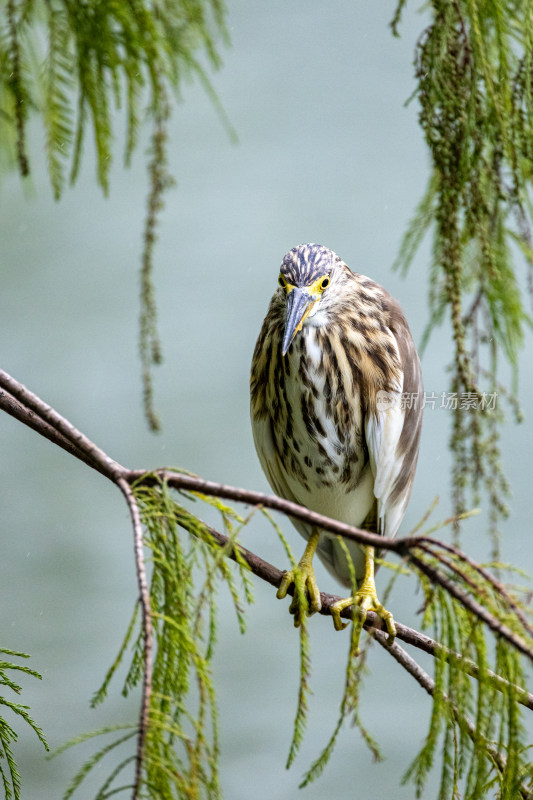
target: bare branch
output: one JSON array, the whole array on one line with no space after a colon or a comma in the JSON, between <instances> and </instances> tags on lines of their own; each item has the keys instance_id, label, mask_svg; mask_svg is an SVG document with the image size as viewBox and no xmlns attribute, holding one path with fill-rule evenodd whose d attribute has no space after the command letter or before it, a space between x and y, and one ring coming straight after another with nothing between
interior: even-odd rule
<instances>
[{"instance_id":1,"label":"bare branch","mask_svg":"<svg viewBox=\"0 0 533 800\"><path fill-rule=\"evenodd\" d=\"M0 405L2 409L84 462L117 484L127 500L134 528L136 563L145 639L145 667L150 661L150 667L145 672L140 730L142 734L150 688L151 619L142 548L142 536L138 508L129 484L155 485L165 482L175 489L214 496L260 507L264 506L364 544L370 544L396 552L441 586L481 619L496 633L505 637L515 647L533 659L533 651L515 634L457 587L452 581L411 552L417 547L438 558L432 547L441 547L450 550L484 576L490 574L458 550L440 541L423 536L392 540L334 520L278 497L205 480L198 477L163 468L149 473L142 470L129 470L110 458L65 419L5 372L0 369ZM455 661L473 678L478 678L479 670L476 664L458 653L449 650L423 633L396 622L397 638L431 655ZM279 587L283 572L239 544L240 559L245 560L253 573L274 586ZM372 612L368 612L365 628L387 638L381 629L381 620ZM520 687L514 687L520 703L533 710L533 696ZM328 615L330 606L341 598L321 592L322 614ZM507 691L509 684L501 676L489 672L488 677L500 691ZM211 537L222 546L228 546L227 536L206 525ZM351 608L343 610L343 617L352 620ZM234 548L229 550L228 555L236 560Z\"/></svg>"},{"instance_id":2,"label":"bare branch","mask_svg":"<svg viewBox=\"0 0 533 800\"><path fill-rule=\"evenodd\" d=\"M432 656L455 662L469 675L475 679L479 679L479 667L475 662L444 646L425 634L395 620L398 639ZM276 588L280 585L284 572L240 544L235 544L228 548L227 556L238 563L246 562L253 574ZM364 625L365 629L387 647L391 648L391 655L396 654L395 644L390 645L388 635L383 629L383 621L372 611L368 611ZM484 672L484 679L492 683L498 691L509 692L510 683L489 669ZM514 684L510 687L516 695L517 701L533 711L533 694ZM322 607L319 613L326 616L330 616L330 607L342 598L322 591L320 594ZM222 547L227 547L229 543L228 536L207 525L206 529L213 540ZM351 621L353 617L352 607L347 607L341 613L342 617ZM289 596L294 594L293 584L288 590ZM239 557L235 554L238 547ZM405 663L403 666L410 671Z\"/></svg>"},{"instance_id":3,"label":"bare branch","mask_svg":"<svg viewBox=\"0 0 533 800\"><path fill-rule=\"evenodd\" d=\"M108 456L90 440L57 412L24 386L17 381L4 371L0 369L0 387L2 388L58 432L63 439L70 441L82 455L78 456L87 463L88 459L98 470L115 482L119 477L123 477L124 468Z\"/></svg>"},{"instance_id":4,"label":"bare branch","mask_svg":"<svg viewBox=\"0 0 533 800\"><path fill-rule=\"evenodd\" d=\"M34 430L38 433L63 449L71 455L81 460L86 464L104 475L107 473L97 464L80 451L78 447L74 445L47 422L20 402L7 391L0 389L0 408L8 414Z\"/></svg>"},{"instance_id":5,"label":"bare branch","mask_svg":"<svg viewBox=\"0 0 533 800\"><path fill-rule=\"evenodd\" d=\"M128 480L134 481L142 479L143 483L154 484L162 480L174 488L191 491L278 510L287 515L308 522L313 525L364 544L371 544L375 547L394 551L401 555L436 583L440 585L473 613L481 619L496 633L504 638L533 661L533 648L529 647L521 638L467 594L463 592L443 574L427 564L412 553L413 549L423 546L426 541L425 537L411 537L395 540L386 538L331 519L290 501L259 492L251 491L209 481L187 474L166 470L159 470L147 475L138 470L132 470L127 473Z\"/></svg>"},{"instance_id":6,"label":"bare branch","mask_svg":"<svg viewBox=\"0 0 533 800\"><path fill-rule=\"evenodd\" d=\"M154 485L163 481L173 488L222 498L278 511L286 515L309 523L314 526L356 541L360 543L398 552L403 549L403 540L390 539L332 519L291 501L272 495L206 480L197 476L164 468L148 473L142 470L127 470L125 476L128 481L133 483L141 478L144 485Z\"/></svg>"}]
</instances>

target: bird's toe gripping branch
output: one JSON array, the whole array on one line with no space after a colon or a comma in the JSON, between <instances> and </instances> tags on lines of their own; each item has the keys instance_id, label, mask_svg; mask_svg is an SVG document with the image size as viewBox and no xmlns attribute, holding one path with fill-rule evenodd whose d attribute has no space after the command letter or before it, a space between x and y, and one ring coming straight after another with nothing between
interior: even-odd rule
<instances>
[{"instance_id":1,"label":"bird's toe gripping branch","mask_svg":"<svg viewBox=\"0 0 533 800\"><path fill-rule=\"evenodd\" d=\"M299 627L302 623L304 615L310 615L321 610L322 605L320 595L315 576L312 561L319 539L319 533L312 533L300 562L294 569L285 572L276 595L278 599L282 599L287 595L289 587L294 584L294 595L289 610L294 617L294 627Z\"/></svg>"},{"instance_id":2,"label":"bird's toe gripping branch","mask_svg":"<svg viewBox=\"0 0 533 800\"><path fill-rule=\"evenodd\" d=\"M378 599L374 576L374 548L365 546L365 577L359 589L353 597L338 601L331 606L330 610L336 630L341 630L348 626L348 622L343 622L340 615L343 610L354 605L358 612L358 618L354 617L354 621L357 651L359 644L359 638L369 610L375 612L383 621L389 636L389 640L391 644L397 633L392 613L385 608Z\"/></svg>"},{"instance_id":3,"label":"bird's toe gripping branch","mask_svg":"<svg viewBox=\"0 0 533 800\"><path fill-rule=\"evenodd\" d=\"M391 644L397 634L392 613L385 608L378 599L374 576L374 548L365 546L365 576L359 589L354 596L338 601L329 607L333 618L334 626L337 631L343 630L350 624L341 619L342 610L355 605L356 614L354 620L357 653L359 650L359 638L369 610L373 611L382 619L389 635L389 640ZM319 539L319 534L314 532L310 537L303 555L298 565L284 574L276 595L279 600L285 598L290 587L294 584L294 594L289 610L294 617L295 628L300 626L305 615L310 615L321 610L322 605L312 563Z\"/></svg>"},{"instance_id":4,"label":"bird's toe gripping branch","mask_svg":"<svg viewBox=\"0 0 533 800\"><path fill-rule=\"evenodd\" d=\"M396 629L392 613L385 608L379 601L375 592L369 593L361 589L353 596L337 602L330 607L330 612L333 618L334 625L336 630L341 630L347 627L349 623L341 620L341 612L352 605L356 606L358 613L354 620L353 624L357 629L356 633L357 639L357 649L358 651L359 638L369 610L375 612L385 624L386 629L389 635L389 641L391 644L396 634Z\"/></svg>"}]
</instances>

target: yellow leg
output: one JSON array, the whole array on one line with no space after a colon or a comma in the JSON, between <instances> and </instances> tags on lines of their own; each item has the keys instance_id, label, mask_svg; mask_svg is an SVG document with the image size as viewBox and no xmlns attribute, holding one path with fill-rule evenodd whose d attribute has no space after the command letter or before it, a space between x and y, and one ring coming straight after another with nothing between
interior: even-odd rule
<instances>
[{"instance_id":1,"label":"yellow leg","mask_svg":"<svg viewBox=\"0 0 533 800\"><path fill-rule=\"evenodd\" d=\"M316 582L312 561L318 545L320 534L316 531L311 534L302 557L297 567L284 573L282 580L276 595L278 599L283 599L287 594L289 588L293 583L295 587L294 595L289 610L294 616L294 627L299 627L302 620L302 614L306 613L310 615L321 610L320 592ZM308 599L307 607L302 607L301 598L305 594Z\"/></svg>"},{"instance_id":2,"label":"yellow leg","mask_svg":"<svg viewBox=\"0 0 533 800\"><path fill-rule=\"evenodd\" d=\"M339 601L331 606L331 612L336 630L343 630L348 623L343 622L340 615L342 610L352 605L356 605L360 611L359 619L354 619L354 623L357 627L357 644L368 610L374 611L384 622L391 642L397 634L392 614L380 603L376 591L374 573L374 547L364 546L365 558L365 573L363 581L354 597Z\"/></svg>"}]
</instances>

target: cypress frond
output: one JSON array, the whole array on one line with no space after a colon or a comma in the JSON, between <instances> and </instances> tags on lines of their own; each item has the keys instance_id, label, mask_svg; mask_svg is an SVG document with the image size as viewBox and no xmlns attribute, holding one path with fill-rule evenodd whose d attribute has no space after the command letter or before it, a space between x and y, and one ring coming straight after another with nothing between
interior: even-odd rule
<instances>
[{"instance_id":1,"label":"cypress frond","mask_svg":"<svg viewBox=\"0 0 533 800\"><path fill-rule=\"evenodd\" d=\"M94 800L105 800L115 793L118 793L133 788L129 785L120 787L116 787L116 789L109 791L111 786L122 771L135 761L135 756L131 755L119 762L115 768L111 772L100 788L95 796Z\"/></svg>"},{"instance_id":2,"label":"cypress frond","mask_svg":"<svg viewBox=\"0 0 533 800\"><path fill-rule=\"evenodd\" d=\"M437 653L434 662L434 674L435 686L429 728L423 746L402 777L402 785L412 780L415 785L417 798L421 796L427 776L433 765L438 740L445 717L444 698L445 662L443 654ZM434 636L438 635L442 616L439 605L435 600L439 589L433 591L427 599L427 605L432 607L432 619L434 627Z\"/></svg>"},{"instance_id":3,"label":"cypress frond","mask_svg":"<svg viewBox=\"0 0 533 800\"><path fill-rule=\"evenodd\" d=\"M428 183L426 190L416 209L414 214L410 221L402 240L399 252L393 264L392 269L397 270L403 275L407 273L420 246L429 229L433 222L435 213L435 201L437 193L437 176L434 174Z\"/></svg>"},{"instance_id":4,"label":"cypress frond","mask_svg":"<svg viewBox=\"0 0 533 800\"><path fill-rule=\"evenodd\" d=\"M335 727L327 743L319 755L313 762L304 775L298 788L304 788L320 777L329 762L334 751L338 736L347 717L351 716L352 726L358 728L363 740L372 754L375 761L380 761L382 757L378 744L363 724L359 714L359 692L362 680L366 667L366 658L371 639L367 641L358 656L356 651L357 639L357 621L352 621L349 650L346 669L343 696L341 700L339 714ZM358 614L355 607L354 614Z\"/></svg>"},{"instance_id":5,"label":"cypress frond","mask_svg":"<svg viewBox=\"0 0 533 800\"><path fill-rule=\"evenodd\" d=\"M2 785L4 790L4 793L6 800L10 800L13 795L12 792L11 785L4 769L0 761L0 776L2 781ZM4 755L0 750L1 756L3 759Z\"/></svg>"},{"instance_id":6,"label":"cypress frond","mask_svg":"<svg viewBox=\"0 0 533 800\"><path fill-rule=\"evenodd\" d=\"M328 763L332 754L341 728L344 720L344 716L339 716L336 726L326 746L311 766L304 776L299 786L300 790L304 788L310 783L317 779L321 775Z\"/></svg>"},{"instance_id":7,"label":"cypress frond","mask_svg":"<svg viewBox=\"0 0 533 800\"><path fill-rule=\"evenodd\" d=\"M10 70L7 76L7 85L12 97L12 106L15 120L16 136L16 149L19 169L22 176L29 176L29 163L26 148L26 124L28 115L30 95L25 74L25 56L21 42L22 30L24 22L19 13L16 0L7 0L6 7L6 15L9 39L8 44L9 50L8 57Z\"/></svg>"},{"instance_id":8,"label":"cypress frond","mask_svg":"<svg viewBox=\"0 0 533 800\"><path fill-rule=\"evenodd\" d=\"M486 642L482 631L476 626L472 637L475 650L475 659L479 669L476 702L475 727L476 739L473 743L467 777L465 783L465 800L482 796L487 781L489 765L487 759L483 758L482 746L479 744L484 740L490 740L492 736L494 703L498 701L495 696L496 692L486 678L488 667L488 656Z\"/></svg>"},{"instance_id":9,"label":"cypress frond","mask_svg":"<svg viewBox=\"0 0 533 800\"><path fill-rule=\"evenodd\" d=\"M103 747L89 758L75 775L67 789L63 795L63 800L69 800L92 770L99 764L105 756L130 739L135 735L136 730L116 739Z\"/></svg>"},{"instance_id":10,"label":"cypress frond","mask_svg":"<svg viewBox=\"0 0 533 800\"><path fill-rule=\"evenodd\" d=\"M310 646L307 617L305 613L301 615L299 657L300 655L300 677L297 702L297 709L293 726L293 733L286 765L287 770L292 765L301 746L305 732L309 707L308 702L308 697L311 690L310 687L311 667ZM299 602L305 604L307 601L304 591L299 598Z\"/></svg>"},{"instance_id":11,"label":"cypress frond","mask_svg":"<svg viewBox=\"0 0 533 800\"><path fill-rule=\"evenodd\" d=\"M269 521L276 533L281 543L290 562L292 570L296 565L296 560L288 542L281 528L267 509L261 508L262 513Z\"/></svg>"},{"instance_id":12,"label":"cypress frond","mask_svg":"<svg viewBox=\"0 0 533 800\"><path fill-rule=\"evenodd\" d=\"M343 693L341 701L337 723L325 747L306 772L300 785L301 789L318 778L324 770L330 759L343 724L347 717L351 717L352 726L357 727L363 739L373 756L374 760L378 761L382 758L379 746L362 722L359 713L359 697L362 680L366 667L366 658L371 641L370 637L363 648L359 651L359 638L361 633L362 622L357 604L352 605L353 612L352 623L350 630L350 642ZM352 593L353 597L357 590L357 584L353 562L345 542L341 537L336 538L344 553L349 570Z\"/></svg>"},{"instance_id":13,"label":"cypress frond","mask_svg":"<svg viewBox=\"0 0 533 800\"><path fill-rule=\"evenodd\" d=\"M143 399L145 416L152 431L159 431L160 425L154 406L152 367L162 362L161 347L157 330L157 316L153 278L153 254L156 237L156 230L163 203L164 192L174 183L168 170L167 147L167 125L170 114L170 107L162 81L158 87L159 107L155 112L151 146L151 159L149 165L150 186L148 200L148 207L143 238L141 277L140 348L143 388Z\"/></svg>"},{"instance_id":14,"label":"cypress frond","mask_svg":"<svg viewBox=\"0 0 533 800\"><path fill-rule=\"evenodd\" d=\"M0 10L0 166L11 168L16 164L22 177L30 173L25 131L31 115L40 115L44 125L49 177L56 200L63 192L66 160L71 159L70 181L73 185L79 174L87 135L92 134L96 153L96 180L106 195L109 190L110 171L114 153L114 111L125 109L127 124L124 159L128 165L138 144L140 122L148 117L154 122L148 168L149 186L141 269L140 347L145 414L151 430L158 430L159 422L154 408L152 367L161 362L153 279L153 256L158 221L163 207L163 193L174 183L167 166L167 126L171 112L170 95L179 92L185 79L198 77L231 137L235 135L200 60L204 53L212 69L220 67L219 41L228 42L224 5L216 0L182 0L154 4L142 0L71 3L66 0L47 0L46 4L8 0ZM48 44L46 56L41 56L38 45L44 34Z\"/></svg>"},{"instance_id":15,"label":"cypress frond","mask_svg":"<svg viewBox=\"0 0 533 800\"><path fill-rule=\"evenodd\" d=\"M64 164L73 139L73 114L70 96L73 86L72 76L73 68L71 52L71 39L67 16L64 9L60 9L50 3L46 5L48 16L48 53L42 69L42 78L44 85L42 112L46 135L46 148L50 178L56 201L61 195L64 183Z\"/></svg>"},{"instance_id":16,"label":"cypress frond","mask_svg":"<svg viewBox=\"0 0 533 800\"><path fill-rule=\"evenodd\" d=\"M243 635L246 630L246 620L244 608L239 590L235 582L232 571L227 562L219 557L216 561L216 565L228 587L233 603L240 631ZM244 583L246 603L253 602L253 596L250 595L248 582ZM214 639L215 612L213 607L210 618L212 621L212 634L210 637L210 647ZM242 576L246 568L241 560L239 572ZM234 551L236 554L240 551L235 546Z\"/></svg>"},{"instance_id":17,"label":"cypress frond","mask_svg":"<svg viewBox=\"0 0 533 800\"><path fill-rule=\"evenodd\" d=\"M18 732L0 715L0 757L5 759L5 768L0 763L0 774L6 799L21 800L21 784L14 754L11 745L18 740ZM27 706L12 701L0 695L0 705L14 714L16 718L21 720L32 729L47 751L48 749L46 739L42 730L32 717ZM19 696L22 690L20 686L9 676L8 672L13 670L40 679L41 675L29 667L2 659L0 663L0 686L7 687ZM27 654L5 648L0 648L0 653L11 658L29 658Z\"/></svg>"},{"instance_id":18,"label":"cypress frond","mask_svg":"<svg viewBox=\"0 0 533 800\"><path fill-rule=\"evenodd\" d=\"M510 366L514 376L525 327L531 325L509 243L516 240L527 258L531 258L531 210L528 199L532 178L533 105L532 98L533 19L529 3L433 0L428 5L431 20L417 44L415 70L421 124L432 161L432 175L426 192L406 233L396 264L408 268L425 231L431 228L433 236L433 259L430 270L430 319L421 345L448 314L452 325L455 349L451 386L459 401L453 413L453 428L450 445L454 456L453 495L455 513L465 509L469 492L476 503L481 491L487 497L493 550L496 555L498 522L506 513L506 482L502 471L498 431L502 423L483 407L482 398L494 389L500 367L498 353ZM459 406L460 397L478 397L477 409ZM404 3L399 1L392 25L395 33Z\"/></svg>"},{"instance_id":19,"label":"cypress frond","mask_svg":"<svg viewBox=\"0 0 533 800\"><path fill-rule=\"evenodd\" d=\"M422 796L426 780L435 758L437 742L442 741L442 754L439 800L447 800L460 795L466 800L480 800L487 796L488 787L497 787L497 799L521 797L530 761L522 722L520 700L524 676L519 652L485 626L454 597L450 596L442 587L427 587L424 626L431 621L434 639L444 643L450 652L436 654L433 705L428 734L421 750L405 775L404 780L414 780L417 796ZM520 617L522 604L511 588L489 581L483 572L466 563L459 564L452 553L449 560L453 568L448 574L450 580L456 581L493 615L527 641L531 641L531 633ZM476 664L476 681L472 679L465 669L464 657ZM443 567L442 562L432 561L435 568ZM491 668L489 656L492 652L494 663ZM459 653L462 657L451 656L451 652Z\"/></svg>"},{"instance_id":20,"label":"cypress frond","mask_svg":"<svg viewBox=\"0 0 533 800\"><path fill-rule=\"evenodd\" d=\"M7 766L9 775L6 775L4 769L2 769L2 777L7 800L12 797L19 798L21 789L20 777L14 756L9 744L10 739L16 738L14 731L1 720L0 723L0 757L6 758Z\"/></svg>"},{"instance_id":21,"label":"cypress frond","mask_svg":"<svg viewBox=\"0 0 533 800\"><path fill-rule=\"evenodd\" d=\"M50 754L50 758L55 758L73 747L95 738L119 731L127 730L130 731L131 736L135 735L136 729L136 725L132 724L118 724L116 725L109 725L96 730L79 734L65 742L57 748Z\"/></svg>"},{"instance_id":22,"label":"cypress frond","mask_svg":"<svg viewBox=\"0 0 533 800\"><path fill-rule=\"evenodd\" d=\"M253 589L253 583L250 577L249 567L243 558L239 547L234 548L235 555L235 559L238 566L245 600L248 605L254 604L255 600Z\"/></svg>"},{"instance_id":23,"label":"cypress frond","mask_svg":"<svg viewBox=\"0 0 533 800\"><path fill-rule=\"evenodd\" d=\"M299 658L300 674L297 701L297 707L293 725L293 732L286 764L287 770L293 763L303 742L307 721L309 703L308 699L311 692L310 683L311 670L310 639L308 629L308 598L304 586L300 580L294 580L294 596L298 603L301 610L300 615L300 627ZM291 569L298 570L298 566L289 544L280 527L274 518L266 509L262 508L262 512L270 522L284 548L286 554L291 564ZM304 785L308 780L304 779Z\"/></svg>"},{"instance_id":24,"label":"cypress frond","mask_svg":"<svg viewBox=\"0 0 533 800\"><path fill-rule=\"evenodd\" d=\"M70 186L74 185L78 177L81 166L83 150L83 146L87 121L86 105L84 95L80 93L76 105L76 120L72 154L72 160L69 178Z\"/></svg>"},{"instance_id":25,"label":"cypress frond","mask_svg":"<svg viewBox=\"0 0 533 800\"><path fill-rule=\"evenodd\" d=\"M132 616L122 643L115 659L108 671L100 688L96 691L91 700L91 707L95 707L102 702L106 698L109 685L116 671L122 662L135 630L138 620L139 604L136 602Z\"/></svg>"},{"instance_id":26,"label":"cypress frond","mask_svg":"<svg viewBox=\"0 0 533 800\"><path fill-rule=\"evenodd\" d=\"M143 795L157 800L188 796L208 799L220 797L218 763L220 747L217 704L211 665L216 639L216 593L221 579L228 584L237 609L239 622L243 624L243 600L239 595L234 579L221 547L213 541L204 523L175 501L165 484L152 487L140 486L135 489L146 531L146 545L151 555L150 602L153 634L152 689L142 768ZM129 691L142 681L144 635L139 631L134 642L131 664L125 682L124 691ZM94 700L102 700L112 678L129 645L138 622L135 612L121 648ZM239 551L234 535L246 521L223 503L219 507L229 529L232 552ZM108 747L99 751L87 761L74 778L69 790L74 791L93 767L109 751ZM128 755L105 781L100 791L100 797L110 796L116 789L115 780L132 758ZM197 587L199 568L204 572L203 582ZM187 532L180 536L180 527ZM232 527L237 520L239 529Z\"/></svg>"}]
</instances>

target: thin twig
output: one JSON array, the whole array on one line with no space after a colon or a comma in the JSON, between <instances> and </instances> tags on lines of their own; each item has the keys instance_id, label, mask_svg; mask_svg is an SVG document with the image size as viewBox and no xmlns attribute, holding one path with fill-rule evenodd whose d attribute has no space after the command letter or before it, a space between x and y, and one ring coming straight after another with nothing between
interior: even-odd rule
<instances>
[{"instance_id":1,"label":"thin twig","mask_svg":"<svg viewBox=\"0 0 533 800\"><path fill-rule=\"evenodd\" d=\"M147 473L142 470L127 470L125 477L131 484L142 478L144 485L155 485L163 481L171 488L199 493L257 506L261 506L272 509L320 528L367 545L398 552L404 549L403 540L390 539L322 515L296 503L270 494L240 488L207 480L196 476L163 468Z\"/></svg>"},{"instance_id":2,"label":"thin twig","mask_svg":"<svg viewBox=\"0 0 533 800\"><path fill-rule=\"evenodd\" d=\"M461 569L448 558L434 549L425 542L421 542L416 546L432 557L436 559L459 578L463 583L471 587L473 591L487 597L488 593L486 589L474 581L465 571ZM462 560L466 563L471 563L474 568L478 567L478 573L485 576L488 582L492 585L499 595L503 596L509 605L513 610L528 633L533 636L533 630L527 619L523 613L513 601L502 585L497 581L484 569L465 557ZM452 552L456 552L461 555L464 555L455 548L450 548Z\"/></svg>"},{"instance_id":3,"label":"thin twig","mask_svg":"<svg viewBox=\"0 0 533 800\"><path fill-rule=\"evenodd\" d=\"M461 602L462 605L473 613L481 620L495 633L503 637L518 650L533 660L533 649L528 646L522 639L499 620L491 614L475 600L464 593L451 581L432 567L420 559L411 552L408 556L409 561L434 582L438 583L451 595Z\"/></svg>"},{"instance_id":4,"label":"thin twig","mask_svg":"<svg viewBox=\"0 0 533 800\"><path fill-rule=\"evenodd\" d=\"M14 397L7 391L0 389L0 409L29 427L54 444L60 447L70 454L107 477L107 473L102 467L87 456L75 445L61 434L51 425Z\"/></svg>"},{"instance_id":5,"label":"thin twig","mask_svg":"<svg viewBox=\"0 0 533 800\"><path fill-rule=\"evenodd\" d=\"M473 590L487 595L486 590L481 587L466 573L462 570L449 559L437 551L433 550L432 547L425 542L421 542L417 545L418 548L438 561L444 566L456 575Z\"/></svg>"},{"instance_id":6,"label":"thin twig","mask_svg":"<svg viewBox=\"0 0 533 800\"><path fill-rule=\"evenodd\" d=\"M382 631L372 630L370 633L378 642L432 697L435 691L435 682L407 652L396 643L391 646L387 642L388 636ZM506 769L507 758L485 738L481 737L475 725L470 719L460 712L455 704L450 702L449 697L443 692L442 697L448 704L457 723L466 729L470 738L475 745L482 743L487 754L502 773ZM519 789L522 800L529 800L533 796L531 791L526 785L521 784Z\"/></svg>"},{"instance_id":7,"label":"thin twig","mask_svg":"<svg viewBox=\"0 0 533 800\"><path fill-rule=\"evenodd\" d=\"M0 386L52 427L81 451L86 457L85 461L89 460L101 467L101 471L115 483L119 477L123 477L124 468L108 456L90 440L50 406L45 403L36 395L4 371L0 369Z\"/></svg>"},{"instance_id":8,"label":"thin twig","mask_svg":"<svg viewBox=\"0 0 533 800\"><path fill-rule=\"evenodd\" d=\"M137 800L140 792L146 740L149 722L150 704L152 689L152 620L150 599L145 566L142 525L139 508L137 502L129 484L122 477L116 482L125 498L129 508L134 534L134 547L136 571L142 616L143 636L143 676L141 705L137 740L136 763L134 785L132 800Z\"/></svg>"},{"instance_id":9,"label":"thin twig","mask_svg":"<svg viewBox=\"0 0 533 800\"><path fill-rule=\"evenodd\" d=\"M493 586L497 593L504 598L507 603L520 620L525 629L533 636L533 627L530 622L501 582L496 579L489 571L473 560L460 550L454 546L444 542L427 537L425 541L430 545L441 548L453 554L467 564Z\"/></svg>"}]
</instances>

